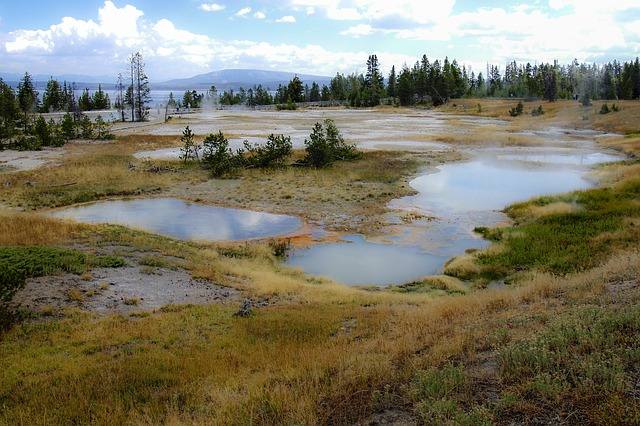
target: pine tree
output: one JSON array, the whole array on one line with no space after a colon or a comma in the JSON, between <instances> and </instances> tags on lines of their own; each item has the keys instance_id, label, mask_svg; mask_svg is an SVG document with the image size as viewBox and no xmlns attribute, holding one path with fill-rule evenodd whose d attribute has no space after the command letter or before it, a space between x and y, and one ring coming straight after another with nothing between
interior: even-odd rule
<instances>
[{"instance_id":1,"label":"pine tree","mask_svg":"<svg viewBox=\"0 0 640 426\"><path fill-rule=\"evenodd\" d=\"M85 89L79 98L78 103L79 107L81 111L91 111L93 108L93 100L90 94L88 89Z\"/></svg>"},{"instance_id":2,"label":"pine tree","mask_svg":"<svg viewBox=\"0 0 640 426\"><path fill-rule=\"evenodd\" d=\"M18 108L15 94L12 88L0 78L0 140L11 137L13 134L15 125L15 121L18 116Z\"/></svg>"},{"instance_id":3,"label":"pine tree","mask_svg":"<svg viewBox=\"0 0 640 426\"><path fill-rule=\"evenodd\" d=\"M96 110L105 110L110 109L110 100L108 95L102 89L100 84L97 91L93 93L92 102L92 108Z\"/></svg>"},{"instance_id":4,"label":"pine tree","mask_svg":"<svg viewBox=\"0 0 640 426\"><path fill-rule=\"evenodd\" d=\"M302 82L298 76L294 76L294 77L290 82L288 86L286 91L287 95L291 100L291 101L295 103L304 101L304 88Z\"/></svg>"},{"instance_id":5,"label":"pine tree","mask_svg":"<svg viewBox=\"0 0 640 426\"><path fill-rule=\"evenodd\" d=\"M317 102L321 100L321 97L320 88L318 84L319 83L313 82L310 91L309 100L312 102Z\"/></svg>"},{"instance_id":6,"label":"pine tree","mask_svg":"<svg viewBox=\"0 0 640 426\"><path fill-rule=\"evenodd\" d=\"M48 112L61 111L63 103L63 96L62 91L60 85L58 81L51 78L48 82L45 90L43 94L42 105L42 112Z\"/></svg>"},{"instance_id":7,"label":"pine tree","mask_svg":"<svg viewBox=\"0 0 640 426\"><path fill-rule=\"evenodd\" d=\"M414 83L412 74L408 67L405 65L401 71L398 78L397 93L400 103L402 106L411 105L414 103Z\"/></svg>"},{"instance_id":8,"label":"pine tree","mask_svg":"<svg viewBox=\"0 0 640 426\"><path fill-rule=\"evenodd\" d=\"M396 73L395 69L395 65L391 67L391 71L388 78L387 87L387 95L392 98L395 98L397 95L396 85L397 81Z\"/></svg>"},{"instance_id":9,"label":"pine tree","mask_svg":"<svg viewBox=\"0 0 640 426\"><path fill-rule=\"evenodd\" d=\"M38 102L38 93L35 89L30 73L25 73L18 85L18 91L17 98L19 107L24 115L24 128L26 131L28 124L28 115L36 110Z\"/></svg>"}]
</instances>

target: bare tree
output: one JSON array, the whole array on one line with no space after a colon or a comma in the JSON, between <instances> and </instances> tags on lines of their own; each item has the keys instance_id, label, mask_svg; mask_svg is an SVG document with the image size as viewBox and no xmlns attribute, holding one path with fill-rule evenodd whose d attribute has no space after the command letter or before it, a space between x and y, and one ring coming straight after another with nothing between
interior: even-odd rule
<instances>
[{"instance_id":1,"label":"bare tree","mask_svg":"<svg viewBox=\"0 0 640 426\"><path fill-rule=\"evenodd\" d=\"M150 100L150 91L148 78L144 70L145 66L141 52L137 52L130 57L131 87L131 92L130 101L132 112L132 121L145 121L149 111L148 104Z\"/></svg>"},{"instance_id":2,"label":"bare tree","mask_svg":"<svg viewBox=\"0 0 640 426\"><path fill-rule=\"evenodd\" d=\"M116 98L116 106L121 116L121 121L124 122L125 120L125 105L124 86L124 82L123 78L122 73L118 73L117 81L116 86L117 93Z\"/></svg>"}]
</instances>

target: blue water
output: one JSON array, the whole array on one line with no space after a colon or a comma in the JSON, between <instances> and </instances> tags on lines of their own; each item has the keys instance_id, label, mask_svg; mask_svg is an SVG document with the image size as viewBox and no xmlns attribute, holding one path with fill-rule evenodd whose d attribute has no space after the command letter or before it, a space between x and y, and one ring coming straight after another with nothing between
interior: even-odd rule
<instances>
[{"instance_id":1,"label":"blue water","mask_svg":"<svg viewBox=\"0 0 640 426\"><path fill-rule=\"evenodd\" d=\"M72 219L87 223L105 223L122 225L185 240L222 241L264 238L285 235L295 232L302 226L302 221L296 217L244 210L211 206L170 198L152 199L112 200L66 208L51 213L53 217Z\"/></svg>"}]
</instances>

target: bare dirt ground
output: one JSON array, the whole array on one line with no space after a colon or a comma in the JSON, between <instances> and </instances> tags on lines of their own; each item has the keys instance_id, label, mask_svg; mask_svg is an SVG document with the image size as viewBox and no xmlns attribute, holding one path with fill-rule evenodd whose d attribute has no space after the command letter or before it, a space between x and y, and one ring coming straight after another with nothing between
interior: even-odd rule
<instances>
[{"instance_id":1,"label":"bare dirt ground","mask_svg":"<svg viewBox=\"0 0 640 426\"><path fill-rule=\"evenodd\" d=\"M193 278L190 272L180 267L182 259L151 253L142 253L125 246L106 246L98 249L101 254L119 255L126 260L127 265L119 268L95 268L81 276L67 273L28 279L24 288L19 291L13 301L15 305L32 311L54 315L63 308L74 307L102 314L131 314L158 310L168 305L193 305L236 302L240 300L240 292L232 288L218 285L206 280Z\"/></svg>"},{"instance_id":2,"label":"bare dirt ground","mask_svg":"<svg viewBox=\"0 0 640 426\"><path fill-rule=\"evenodd\" d=\"M64 151L62 148L51 148L40 151L24 151L8 150L0 151L0 173L4 172L23 171L36 169L59 159L62 155Z\"/></svg>"}]
</instances>

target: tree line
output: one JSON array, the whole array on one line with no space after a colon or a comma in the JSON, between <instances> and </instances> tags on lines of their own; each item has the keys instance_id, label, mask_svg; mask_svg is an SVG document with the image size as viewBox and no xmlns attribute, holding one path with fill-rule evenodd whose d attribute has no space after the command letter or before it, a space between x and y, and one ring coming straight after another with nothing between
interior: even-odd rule
<instances>
[{"instance_id":1,"label":"tree line","mask_svg":"<svg viewBox=\"0 0 640 426\"><path fill-rule=\"evenodd\" d=\"M590 100L628 100L640 98L640 60L625 62L613 61L602 65L581 63L576 60L566 65L561 65L557 62L536 64L511 62L506 65L503 72L498 66L489 64L485 72L476 72L448 58L431 61L425 54L409 68L406 64L398 70L394 65L385 79L382 74L379 61L376 55L369 55L365 73L337 74L330 80L329 85L305 84L296 76L286 85L280 85L273 96L260 85L248 90L242 88L237 92L231 90L222 94L220 103L228 105L244 104L249 106L324 101L348 102L352 107L370 107L384 103L397 103L401 105L440 105L453 98L466 98L485 97L542 99L552 101L559 99L581 99L585 104Z\"/></svg>"}]
</instances>

